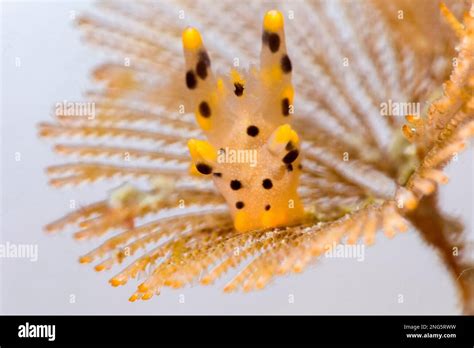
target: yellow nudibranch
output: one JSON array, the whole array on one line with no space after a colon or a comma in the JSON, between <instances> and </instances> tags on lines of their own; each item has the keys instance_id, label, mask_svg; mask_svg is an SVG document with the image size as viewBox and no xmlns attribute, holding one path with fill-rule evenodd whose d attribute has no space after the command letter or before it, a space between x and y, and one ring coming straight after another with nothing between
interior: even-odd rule
<instances>
[{"instance_id":1,"label":"yellow nudibranch","mask_svg":"<svg viewBox=\"0 0 474 348\"><path fill-rule=\"evenodd\" d=\"M301 170L300 138L290 125L291 116L293 112L293 98L294 94L291 79L292 64L286 49L283 14L273 9L265 14L263 24L262 47L260 57L260 68L252 67L244 71L232 70L228 76L216 76L211 69L211 62L200 34L194 27L185 29L182 36L186 66L185 81L189 95L186 101L186 108L195 111L196 120L209 141L190 139L188 145L193 162L191 170L198 175L212 175L214 183L225 199L231 212L236 230L243 231L287 225L300 222L304 214L304 210L297 193L297 189Z\"/></svg>"}]
</instances>

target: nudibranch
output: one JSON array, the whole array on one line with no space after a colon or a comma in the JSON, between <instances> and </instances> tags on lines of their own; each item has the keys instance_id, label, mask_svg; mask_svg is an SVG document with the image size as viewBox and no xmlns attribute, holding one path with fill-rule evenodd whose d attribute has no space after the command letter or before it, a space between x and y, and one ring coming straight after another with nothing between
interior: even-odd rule
<instances>
[{"instance_id":1,"label":"nudibranch","mask_svg":"<svg viewBox=\"0 0 474 348\"><path fill-rule=\"evenodd\" d=\"M242 232L262 228L269 228L300 222L304 214L303 206L298 196L297 190L301 167L300 141L298 135L290 125L293 112L293 102L294 92L291 80L292 64L286 49L283 15L279 11L271 10L265 14L263 21L262 45L260 57L260 68L253 66L246 70L231 69L230 74L223 76L216 75L211 69L211 60L198 30L190 27L184 30L182 37L186 66L185 81L188 92L186 108L194 110L197 122L208 140L189 139L188 145L192 160L191 170L198 175L212 176L215 185L226 201L232 215L236 230ZM235 153L246 155L235 159ZM245 161L249 158L255 158L255 162ZM230 157L227 152L232 152L234 156Z\"/></svg>"}]
</instances>

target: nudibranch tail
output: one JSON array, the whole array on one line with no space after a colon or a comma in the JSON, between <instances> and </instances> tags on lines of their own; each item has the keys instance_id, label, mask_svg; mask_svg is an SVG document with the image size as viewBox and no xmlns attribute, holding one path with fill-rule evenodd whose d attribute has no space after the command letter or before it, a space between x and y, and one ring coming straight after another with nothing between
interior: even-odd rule
<instances>
[{"instance_id":1,"label":"nudibranch tail","mask_svg":"<svg viewBox=\"0 0 474 348\"><path fill-rule=\"evenodd\" d=\"M211 68L211 60L198 30L194 28L185 29L182 36L185 61L185 83L189 93L186 107L194 110L197 122L207 137L207 141L193 139L189 140L188 145L192 160L192 172L201 175L211 175L217 188L224 197L233 216L235 228L239 231L244 231L288 225L302 221L304 211L297 192L301 166L299 137L290 124L293 111L293 98L294 94L291 79L292 64L286 49L283 14L273 9L265 14L263 22L262 47L260 57L260 67L247 70L231 69L230 74L223 76L216 76Z\"/></svg>"}]
</instances>

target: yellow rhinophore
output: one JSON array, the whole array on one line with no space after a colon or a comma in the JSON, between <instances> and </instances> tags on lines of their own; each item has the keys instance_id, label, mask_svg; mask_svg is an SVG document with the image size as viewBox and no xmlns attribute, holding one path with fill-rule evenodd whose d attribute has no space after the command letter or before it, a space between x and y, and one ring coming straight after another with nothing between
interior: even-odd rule
<instances>
[{"instance_id":1,"label":"yellow rhinophore","mask_svg":"<svg viewBox=\"0 0 474 348\"><path fill-rule=\"evenodd\" d=\"M183 31L182 38L184 48L188 50L195 50L201 47L202 45L202 39L200 34L198 30L194 28L190 27Z\"/></svg>"},{"instance_id":2,"label":"yellow rhinophore","mask_svg":"<svg viewBox=\"0 0 474 348\"><path fill-rule=\"evenodd\" d=\"M283 16L280 11L274 10L270 10L265 14L263 24L265 30L270 31L277 31L283 28L284 22Z\"/></svg>"}]
</instances>

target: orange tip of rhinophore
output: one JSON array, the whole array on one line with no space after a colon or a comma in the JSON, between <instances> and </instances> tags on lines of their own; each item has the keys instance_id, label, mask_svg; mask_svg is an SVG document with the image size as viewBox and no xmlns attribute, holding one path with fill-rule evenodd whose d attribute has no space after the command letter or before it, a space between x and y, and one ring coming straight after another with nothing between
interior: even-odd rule
<instances>
[{"instance_id":1,"label":"orange tip of rhinophore","mask_svg":"<svg viewBox=\"0 0 474 348\"><path fill-rule=\"evenodd\" d=\"M198 30L194 28L190 27L188 27L183 31L182 38L184 48L188 50L195 50L201 47L202 45L202 41L201 36Z\"/></svg>"},{"instance_id":2,"label":"orange tip of rhinophore","mask_svg":"<svg viewBox=\"0 0 474 348\"><path fill-rule=\"evenodd\" d=\"M263 24L265 30L267 31L274 32L280 30L283 26L284 23L283 16L280 11L274 10L270 10L265 14Z\"/></svg>"}]
</instances>

